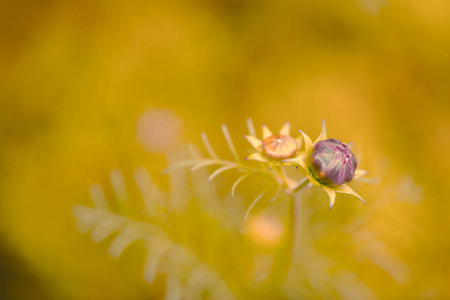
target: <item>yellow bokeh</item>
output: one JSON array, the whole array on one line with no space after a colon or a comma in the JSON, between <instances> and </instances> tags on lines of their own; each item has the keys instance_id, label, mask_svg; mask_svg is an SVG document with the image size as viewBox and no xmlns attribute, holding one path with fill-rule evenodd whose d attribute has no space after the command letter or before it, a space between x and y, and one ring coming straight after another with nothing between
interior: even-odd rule
<instances>
[{"instance_id":1,"label":"yellow bokeh","mask_svg":"<svg viewBox=\"0 0 450 300\"><path fill-rule=\"evenodd\" d=\"M102 186L108 201L117 201L111 179L120 169L130 202L141 202L134 171L144 166L163 194L175 186L182 199L185 189L195 190L180 214L171 225L184 230L179 236L180 243L219 274L239 298L271 298L260 289L261 273L267 271L282 232L286 198L258 203L248 224L243 221L244 212L258 193L257 178L241 184L234 199L228 194L236 175L232 170L209 182L195 172L185 181L160 174L172 162L181 156L180 151L187 142L201 147L201 132L205 132L220 157L231 157L220 127L225 123L242 158L249 154L246 119L252 117L259 135L262 124L278 129L288 120L294 130L301 129L314 138L319 134L321 118L327 121L329 136L354 144L353 152L361 154L361 167L369 172L374 184L353 184L367 202L367 207L351 196L338 196L335 207L329 211L325 192L316 189L306 191L302 201L301 238L297 245L293 269L302 280L289 282L284 294L291 298L354 298L361 295L383 299L445 299L450 297L449 222L450 203L448 197L450 158L450 7L445 0L418 1L384 0L332 1L124 1L3 1L0 8L0 299L160 299L167 295L165 288L171 281L161 274L150 284L143 279L145 254L137 243L116 260L107 254L111 239L96 244L78 231L73 211L74 205L93 206L88 187L98 183ZM216 194L217 199L202 204L202 193ZM310 247L302 249L302 241Z\"/></svg>"}]
</instances>

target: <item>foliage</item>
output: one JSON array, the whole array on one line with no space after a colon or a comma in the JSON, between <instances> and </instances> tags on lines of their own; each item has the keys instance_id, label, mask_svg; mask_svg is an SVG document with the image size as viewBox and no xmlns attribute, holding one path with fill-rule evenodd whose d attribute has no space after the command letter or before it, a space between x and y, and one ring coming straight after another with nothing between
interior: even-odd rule
<instances>
[{"instance_id":1,"label":"foliage","mask_svg":"<svg viewBox=\"0 0 450 300\"><path fill-rule=\"evenodd\" d=\"M143 199L142 203L138 204L128 197L122 173L117 170L111 171L111 182L117 201L106 200L101 187L97 185L90 186L91 196L95 203L94 207L76 205L72 211L78 220L80 231L84 233L90 232L92 240L99 243L108 239L110 255L117 258L133 243L140 241L141 248L145 249L144 280L152 284L157 276L166 276L166 299L198 299L208 297L213 299L258 298L269 299L274 291L270 289L268 269L260 270L260 265L267 264L263 249L247 244L248 230L243 230L244 222L238 216L245 215L244 221L256 203L261 200L268 190L276 190L270 202L278 197L285 186L273 171L243 164L237 155L227 129L223 126L223 131L235 161L220 159L215 153L206 136L202 134L203 141L210 157L202 157L193 146L189 146L191 158L170 166L165 172L189 166L191 171L199 170L187 178L183 171L170 173L171 189L166 194L156 187L145 168L140 168L135 172L134 177ZM318 197L314 190L297 193L294 200L297 206L294 226L296 239L293 248L293 259L287 280L282 286L281 296L290 298L307 297L329 298L333 297L375 299L375 294L358 275L358 269L346 269L339 261L359 260L362 255L370 259L376 267L383 269L401 284L408 275L407 267L391 254L388 247L373 235L367 224L369 216L381 210L383 205L375 206L366 216L356 215L336 227L320 213L324 208L311 200ZM236 193L236 186L246 178L258 175L270 184L253 200L245 214L238 205L230 209L228 201L239 203L239 197ZM223 172L234 168L243 174L232 184L232 198L220 197L212 184L207 182ZM320 251L331 241L335 256L330 256ZM210 174L200 168L219 164L217 169ZM354 249L355 255L348 257L345 249ZM300 180L295 185L303 184L305 180ZM227 249L223 253L217 249ZM406 199L412 195L405 194ZM192 222L193 215L197 221ZM230 266L230 255L233 262Z\"/></svg>"}]
</instances>

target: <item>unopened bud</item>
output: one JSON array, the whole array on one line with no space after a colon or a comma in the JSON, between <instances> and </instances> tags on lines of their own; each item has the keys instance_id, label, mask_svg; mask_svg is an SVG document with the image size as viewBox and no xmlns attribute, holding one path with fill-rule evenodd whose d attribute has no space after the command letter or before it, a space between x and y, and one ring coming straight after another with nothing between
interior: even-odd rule
<instances>
[{"instance_id":1,"label":"unopened bud","mask_svg":"<svg viewBox=\"0 0 450 300\"><path fill-rule=\"evenodd\" d=\"M266 157L270 159L277 160L282 160L293 157L296 153L298 148L297 142L291 136L279 134L275 134L270 136L263 140L262 145L263 152Z\"/></svg>"},{"instance_id":2,"label":"unopened bud","mask_svg":"<svg viewBox=\"0 0 450 300\"><path fill-rule=\"evenodd\" d=\"M357 160L347 145L336 139L329 139L317 142L314 146L312 154L309 160L310 171L317 181L325 185L332 186L337 186L349 182L353 179L355 171L357 167Z\"/></svg>"}]
</instances>

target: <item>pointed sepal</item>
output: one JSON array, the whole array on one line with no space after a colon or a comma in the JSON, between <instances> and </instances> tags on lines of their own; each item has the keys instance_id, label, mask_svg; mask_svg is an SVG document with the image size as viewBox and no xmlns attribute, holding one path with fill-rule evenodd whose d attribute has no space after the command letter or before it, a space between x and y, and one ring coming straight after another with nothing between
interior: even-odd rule
<instances>
[{"instance_id":1,"label":"pointed sepal","mask_svg":"<svg viewBox=\"0 0 450 300\"><path fill-rule=\"evenodd\" d=\"M286 122L281 129L280 128L279 134L287 136L291 135L290 134L290 127L291 127L289 122Z\"/></svg>"},{"instance_id":2,"label":"pointed sepal","mask_svg":"<svg viewBox=\"0 0 450 300\"><path fill-rule=\"evenodd\" d=\"M257 152L253 153L246 158L248 160L253 160L263 162L267 162L267 160L261 153Z\"/></svg>"},{"instance_id":3,"label":"pointed sepal","mask_svg":"<svg viewBox=\"0 0 450 300\"><path fill-rule=\"evenodd\" d=\"M311 139L307 134L300 130L298 130L302 135L303 139L305 143L305 151L308 156L312 151L313 149L313 143Z\"/></svg>"},{"instance_id":4,"label":"pointed sepal","mask_svg":"<svg viewBox=\"0 0 450 300\"><path fill-rule=\"evenodd\" d=\"M273 135L269 128L265 125L262 126L263 139L265 139Z\"/></svg>"},{"instance_id":5,"label":"pointed sepal","mask_svg":"<svg viewBox=\"0 0 450 300\"><path fill-rule=\"evenodd\" d=\"M299 164L304 169L307 171L308 171L306 164L306 155L304 154L302 154L294 158L288 159L281 161L284 163L290 163Z\"/></svg>"},{"instance_id":6,"label":"pointed sepal","mask_svg":"<svg viewBox=\"0 0 450 300\"><path fill-rule=\"evenodd\" d=\"M363 198L359 195L351 188L347 185L346 184L342 184L342 185L335 187L334 188L335 191L339 193L344 193L352 195L358 198L365 204L367 204Z\"/></svg>"},{"instance_id":7,"label":"pointed sepal","mask_svg":"<svg viewBox=\"0 0 450 300\"><path fill-rule=\"evenodd\" d=\"M260 151L261 149L262 141L255 137L250 135L246 135L244 136L251 145L255 150Z\"/></svg>"},{"instance_id":8,"label":"pointed sepal","mask_svg":"<svg viewBox=\"0 0 450 300\"><path fill-rule=\"evenodd\" d=\"M316 143L322 140L328 139L327 138L327 133L326 124L324 119L322 119L322 125L321 132L317 138L314 143Z\"/></svg>"},{"instance_id":9,"label":"pointed sepal","mask_svg":"<svg viewBox=\"0 0 450 300\"><path fill-rule=\"evenodd\" d=\"M357 179L363 176L368 175L368 172L365 170L360 169L356 169L354 174L353 179Z\"/></svg>"},{"instance_id":10,"label":"pointed sepal","mask_svg":"<svg viewBox=\"0 0 450 300\"><path fill-rule=\"evenodd\" d=\"M331 209L334 205L335 203L336 193L335 189L331 188L332 187L323 186L323 188L327 193L329 195L330 201L329 209Z\"/></svg>"}]
</instances>

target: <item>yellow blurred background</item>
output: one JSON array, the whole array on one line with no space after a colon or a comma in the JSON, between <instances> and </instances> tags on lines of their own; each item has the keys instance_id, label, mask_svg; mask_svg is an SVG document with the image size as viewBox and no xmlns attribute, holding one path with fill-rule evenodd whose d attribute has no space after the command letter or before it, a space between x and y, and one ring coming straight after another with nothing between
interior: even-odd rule
<instances>
[{"instance_id":1,"label":"yellow blurred background","mask_svg":"<svg viewBox=\"0 0 450 300\"><path fill-rule=\"evenodd\" d=\"M0 6L0 299L159 299L164 297L165 278L161 276L152 284L146 283L142 275L143 256L138 246L128 249L118 261L109 256L107 243L96 244L78 232L71 208L77 204L90 206L89 186L99 182L111 199L110 171L121 169L127 185L133 186L133 171L144 165L160 190L168 190L170 185L161 172L168 164L165 154L187 143L201 144L200 132L206 132L220 156L230 156L220 129L222 123L226 123L242 158L247 154L246 118L251 117L259 129L263 123L277 131L286 120L315 138L319 132L321 118L327 121L329 135L346 142L353 141L355 152L361 153L361 164L379 184L353 185L369 204L364 207L353 197L338 198L335 208L328 210L326 194L313 189L304 201L303 233L317 253L307 266L299 263L299 282L294 281L286 293L291 299L306 298L367 299L450 299L450 261L449 214L450 126L450 5L446 0L259 1L218 0L210 1L23 1L3 0ZM243 213L256 193L243 183L238 200L226 196L236 174L230 172L210 184L218 187L221 204L240 200L236 213L222 216L232 223L233 229L220 229L232 237L239 232L246 242L241 251L236 241L229 256L219 244L205 239L199 247L207 248L212 260L239 267L217 268L224 279L235 276L243 282L230 281L230 289L243 299L256 294L258 277L270 262L271 245L276 242L282 202L260 204L251 223L243 224ZM197 230L203 226L193 212L184 217L184 225ZM315 292L303 293L304 285ZM362 285L353 290L355 279Z\"/></svg>"}]
</instances>

